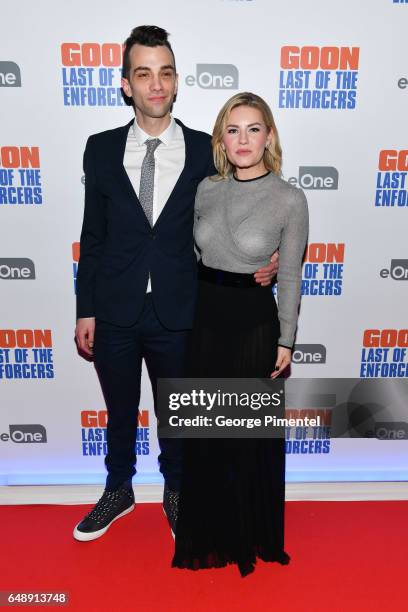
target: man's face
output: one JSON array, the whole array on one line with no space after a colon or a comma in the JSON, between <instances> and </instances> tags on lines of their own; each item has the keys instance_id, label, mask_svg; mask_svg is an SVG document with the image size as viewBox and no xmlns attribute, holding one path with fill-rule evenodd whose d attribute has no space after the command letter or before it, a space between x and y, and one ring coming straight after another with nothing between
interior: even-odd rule
<instances>
[{"instance_id":1,"label":"man's face","mask_svg":"<svg viewBox=\"0 0 408 612\"><path fill-rule=\"evenodd\" d=\"M172 55L169 49L164 46L149 47L136 44L130 50L130 70L128 78L122 78L122 88L127 96L132 98L136 111L150 118L157 118L164 117L170 110L174 97L177 92L178 80L178 75L176 74Z\"/></svg>"}]
</instances>

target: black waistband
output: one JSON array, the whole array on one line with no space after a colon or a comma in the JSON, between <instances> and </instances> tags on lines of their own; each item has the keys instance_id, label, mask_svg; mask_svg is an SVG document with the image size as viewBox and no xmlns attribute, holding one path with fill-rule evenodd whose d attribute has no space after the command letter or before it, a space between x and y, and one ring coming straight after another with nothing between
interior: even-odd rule
<instances>
[{"instance_id":1,"label":"black waistband","mask_svg":"<svg viewBox=\"0 0 408 612\"><path fill-rule=\"evenodd\" d=\"M233 287L250 287L261 286L255 281L254 274L238 273L206 267L200 259L198 266L198 279L217 285Z\"/></svg>"}]
</instances>

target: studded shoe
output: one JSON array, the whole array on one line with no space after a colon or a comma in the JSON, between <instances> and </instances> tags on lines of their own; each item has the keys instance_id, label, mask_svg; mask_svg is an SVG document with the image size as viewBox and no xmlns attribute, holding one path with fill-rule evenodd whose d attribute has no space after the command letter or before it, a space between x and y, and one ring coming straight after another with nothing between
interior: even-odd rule
<instances>
[{"instance_id":1,"label":"studded shoe","mask_svg":"<svg viewBox=\"0 0 408 612\"><path fill-rule=\"evenodd\" d=\"M82 541L90 541L101 537L108 529L114 521L124 516L133 510L135 505L134 493L132 488L120 487L118 490L112 491L105 490L102 496L94 507L75 528L73 534L75 539Z\"/></svg>"},{"instance_id":2,"label":"studded shoe","mask_svg":"<svg viewBox=\"0 0 408 612\"><path fill-rule=\"evenodd\" d=\"M166 516L170 526L173 538L175 538L177 518L178 517L179 497L179 492L170 489L166 483L164 487L163 504L163 511Z\"/></svg>"}]
</instances>

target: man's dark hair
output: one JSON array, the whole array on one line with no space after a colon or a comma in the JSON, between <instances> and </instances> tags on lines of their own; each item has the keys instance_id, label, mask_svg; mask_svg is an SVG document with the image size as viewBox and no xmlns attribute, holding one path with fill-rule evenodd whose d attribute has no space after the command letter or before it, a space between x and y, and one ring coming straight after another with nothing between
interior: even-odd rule
<instances>
[{"instance_id":1,"label":"man's dark hair","mask_svg":"<svg viewBox=\"0 0 408 612\"><path fill-rule=\"evenodd\" d=\"M132 30L130 36L126 39L123 59L122 76L128 79L130 71L130 51L134 44L138 44L149 47L164 46L168 48L173 58L174 68L175 70L175 59L174 54L168 39L169 34L163 29L157 26L149 25L137 26Z\"/></svg>"}]
</instances>

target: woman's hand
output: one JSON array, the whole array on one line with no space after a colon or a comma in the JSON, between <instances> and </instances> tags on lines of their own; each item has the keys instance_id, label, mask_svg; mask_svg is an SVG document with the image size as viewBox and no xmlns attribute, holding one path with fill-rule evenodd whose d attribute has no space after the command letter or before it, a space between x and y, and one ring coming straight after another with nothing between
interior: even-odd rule
<instances>
[{"instance_id":1,"label":"woman's hand","mask_svg":"<svg viewBox=\"0 0 408 612\"><path fill-rule=\"evenodd\" d=\"M278 346L277 357L275 367L275 371L271 374L270 378L275 378L280 375L291 362L291 356L292 352L289 348Z\"/></svg>"}]
</instances>

